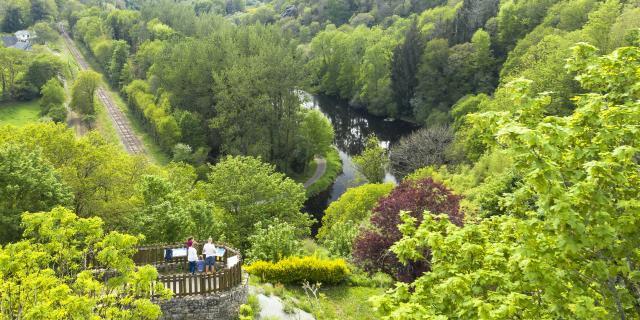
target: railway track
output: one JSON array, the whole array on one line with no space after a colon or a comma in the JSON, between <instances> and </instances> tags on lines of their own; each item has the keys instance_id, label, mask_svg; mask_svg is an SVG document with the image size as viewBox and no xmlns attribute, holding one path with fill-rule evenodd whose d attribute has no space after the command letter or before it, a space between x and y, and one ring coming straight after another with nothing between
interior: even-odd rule
<instances>
[{"instance_id":1,"label":"railway track","mask_svg":"<svg viewBox=\"0 0 640 320\"><path fill-rule=\"evenodd\" d=\"M125 115L118 107L108 91L101 86L97 89L96 94L101 103L106 107L107 112L126 151L131 154L144 154L145 150L141 141L135 134L132 129L130 123ZM67 47L76 61L77 61L82 70L90 70L90 67L69 36L60 23L59 28Z\"/></svg>"}]
</instances>

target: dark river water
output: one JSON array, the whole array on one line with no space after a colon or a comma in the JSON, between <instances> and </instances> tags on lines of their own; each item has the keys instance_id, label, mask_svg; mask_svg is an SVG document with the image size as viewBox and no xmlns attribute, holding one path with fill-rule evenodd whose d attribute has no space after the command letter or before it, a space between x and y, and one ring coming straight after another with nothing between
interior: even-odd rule
<instances>
[{"instance_id":1,"label":"dark river water","mask_svg":"<svg viewBox=\"0 0 640 320\"><path fill-rule=\"evenodd\" d=\"M413 124L399 120L386 119L374 116L361 109L350 107L347 102L332 97L302 93L305 101L304 107L318 109L330 119L335 131L335 139L334 143L338 150L343 164L343 170L331 187L316 196L309 199L305 205L305 211L313 215L319 221L312 228L314 236L319 226L319 222L325 210L331 202L339 198L348 188L366 183L356 175L356 169L351 157L358 154L364 149L367 137L371 134L375 134L380 141L383 147L387 148L395 143L402 137L409 134L418 128ZM397 183L396 179L391 173L386 172L385 182Z\"/></svg>"}]
</instances>

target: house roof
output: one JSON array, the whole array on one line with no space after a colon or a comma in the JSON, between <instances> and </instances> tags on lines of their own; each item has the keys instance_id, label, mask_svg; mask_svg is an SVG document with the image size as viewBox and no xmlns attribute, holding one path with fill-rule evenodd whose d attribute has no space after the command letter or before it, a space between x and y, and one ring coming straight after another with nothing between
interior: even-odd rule
<instances>
[{"instance_id":1,"label":"house roof","mask_svg":"<svg viewBox=\"0 0 640 320\"><path fill-rule=\"evenodd\" d=\"M18 42L16 37L14 36L3 36L2 39L3 45L6 47L12 47Z\"/></svg>"},{"instance_id":2,"label":"house roof","mask_svg":"<svg viewBox=\"0 0 640 320\"><path fill-rule=\"evenodd\" d=\"M18 41L13 47L19 49L27 51L30 51L32 46L31 45L29 42Z\"/></svg>"},{"instance_id":3,"label":"house roof","mask_svg":"<svg viewBox=\"0 0 640 320\"><path fill-rule=\"evenodd\" d=\"M27 30L20 30L15 32L16 37L24 36L28 37L30 36L30 32Z\"/></svg>"}]
</instances>

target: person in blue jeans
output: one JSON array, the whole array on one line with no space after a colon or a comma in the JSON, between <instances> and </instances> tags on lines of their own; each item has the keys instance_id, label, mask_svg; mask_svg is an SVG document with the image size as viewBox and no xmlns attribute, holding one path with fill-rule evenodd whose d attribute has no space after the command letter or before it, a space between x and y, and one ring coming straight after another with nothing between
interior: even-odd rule
<instances>
[{"instance_id":1,"label":"person in blue jeans","mask_svg":"<svg viewBox=\"0 0 640 320\"><path fill-rule=\"evenodd\" d=\"M191 274L195 274L198 257L197 251L194 246L197 243L193 242L188 248L188 253L187 258L189 265L189 271Z\"/></svg>"},{"instance_id":2,"label":"person in blue jeans","mask_svg":"<svg viewBox=\"0 0 640 320\"><path fill-rule=\"evenodd\" d=\"M205 256L205 273L209 273L210 271L215 273L215 268L216 248L214 244L212 242L212 238L210 237L209 236L208 241L204 246L203 249L203 253Z\"/></svg>"}]
</instances>

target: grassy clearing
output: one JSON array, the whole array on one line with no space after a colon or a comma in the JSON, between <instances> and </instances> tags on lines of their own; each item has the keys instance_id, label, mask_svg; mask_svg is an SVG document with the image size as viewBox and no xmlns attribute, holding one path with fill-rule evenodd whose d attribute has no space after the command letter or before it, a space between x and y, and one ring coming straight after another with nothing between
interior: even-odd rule
<instances>
[{"instance_id":1,"label":"grassy clearing","mask_svg":"<svg viewBox=\"0 0 640 320\"><path fill-rule=\"evenodd\" d=\"M37 122L40 118L40 112L39 99L25 102L18 102L0 103L0 125L6 125L23 126L27 124Z\"/></svg>"},{"instance_id":2,"label":"grassy clearing","mask_svg":"<svg viewBox=\"0 0 640 320\"><path fill-rule=\"evenodd\" d=\"M326 171L324 175L313 184L307 188L307 196L311 197L325 190L331 186L337 177L342 171L342 162L340 158L338 150L336 148L332 148L325 156L327 163Z\"/></svg>"},{"instance_id":3,"label":"grassy clearing","mask_svg":"<svg viewBox=\"0 0 640 320\"><path fill-rule=\"evenodd\" d=\"M153 139L144 129L139 119L131 114L129 109L117 90L114 90L109 84L106 78L105 73L97 62L84 46L74 41L76 46L92 69L101 74L103 79L102 85L110 94L113 98L118 108L125 113L134 132L141 140L150 159L156 163L162 165L167 164L170 160L169 155L163 152L159 146ZM96 120L98 123L98 127L111 127L115 133L111 120L105 110L106 117L98 116ZM119 138L117 143L120 144ZM118 138L116 132L116 139Z\"/></svg>"},{"instance_id":4,"label":"grassy clearing","mask_svg":"<svg viewBox=\"0 0 640 320\"><path fill-rule=\"evenodd\" d=\"M382 288L344 285L323 287L319 287L317 299L312 293L307 294L301 286L284 286L279 284L275 285L260 283L256 277L250 277L250 284L266 295L274 295L281 298L285 306L285 311L294 307L303 310L312 314L318 319L339 319L362 320L369 320L377 318L368 299L373 296L380 295L384 293L386 289Z\"/></svg>"}]
</instances>

